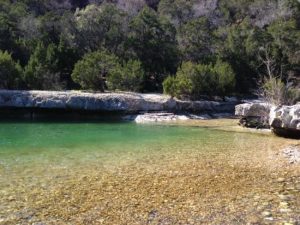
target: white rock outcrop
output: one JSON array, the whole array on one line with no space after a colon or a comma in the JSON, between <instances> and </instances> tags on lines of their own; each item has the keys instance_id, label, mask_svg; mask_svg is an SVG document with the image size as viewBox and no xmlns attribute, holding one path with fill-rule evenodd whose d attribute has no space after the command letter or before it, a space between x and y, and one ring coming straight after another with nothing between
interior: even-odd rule
<instances>
[{"instance_id":1,"label":"white rock outcrop","mask_svg":"<svg viewBox=\"0 0 300 225\"><path fill-rule=\"evenodd\" d=\"M289 106L273 107L272 108L270 114L270 125L275 128L285 128L299 130L300 133L300 104L296 104L298 105Z\"/></svg>"},{"instance_id":2,"label":"white rock outcrop","mask_svg":"<svg viewBox=\"0 0 300 225\"><path fill-rule=\"evenodd\" d=\"M249 102L247 103L241 104L236 106L235 109L235 114L236 116L249 117L268 117L272 106L270 104L262 102Z\"/></svg>"},{"instance_id":3,"label":"white rock outcrop","mask_svg":"<svg viewBox=\"0 0 300 225\"><path fill-rule=\"evenodd\" d=\"M124 112L128 113L139 112L162 112L166 111L171 112L185 111L198 112L221 113L234 112L234 108L237 102L196 101L181 101L166 95L158 94L121 93L89 93L77 91L22 91L0 90L0 108L45 109L79 110L86 111Z\"/></svg>"},{"instance_id":4,"label":"white rock outcrop","mask_svg":"<svg viewBox=\"0 0 300 225\"><path fill-rule=\"evenodd\" d=\"M167 122L171 122L183 120L187 120L191 119L187 116L183 115L178 115L171 113L148 113L144 114L135 116L137 117L133 120L137 123L141 123L139 124L146 123L156 123Z\"/></svg>"},{"instance_id":5,"label":"white rock outcrop","mask_svg":"<svg viewBox=\"0 0 300 225\"><path fill-rule=\"evenodd\" d=\"M268 124L272 128L273 132L281 136L289 137L293 137L300 138L300 104L289 106L273 106L269 104L265 103L259 103L253 102L255 103L248 103L237 105L236 108L235 115L241 117L240 124L249 127L265 127L264 123Z\"/></svg>"},{"instance_id":6,"label":"white rock outcrop","mask_svg":"<svg viewBox=\"0 0 300 225\"><path fill-rule=\"evenodd\" d=\"M272 107L270 114L269 122L271 127L272 127L273 132L281 136L289 137L300 138L300 104L297 104L292 106L288 106Z\"/></svg>"},{"instance_id":7,"label":"white rock outcrop","mask_svg":"<svg viewBox=\"0 0 300 225\"><path fill-rule=\"evenodd\" d=\"M235 115L241 117L239 124L246 127L257 128L269 128L269 116L271 108L271 105L263 102L259 102L255 101L253 102L249 102L235 106Z\"/></svg>"}]
</instances>

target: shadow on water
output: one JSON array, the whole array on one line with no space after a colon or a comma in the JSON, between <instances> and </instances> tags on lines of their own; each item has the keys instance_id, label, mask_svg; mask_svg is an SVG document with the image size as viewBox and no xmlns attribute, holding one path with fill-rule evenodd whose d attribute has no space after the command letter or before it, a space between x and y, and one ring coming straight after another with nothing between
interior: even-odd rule
<instances>
[{"instance_id":1,"label":"shadow on water","mask_svg":"<svg viewBox=\"0 0 300 225\"><path fill-rule=\"evenodd\" d=\"M58 123L87 123L85 122L94 123L115 123L126 122L122 119L126 114L121 111L114 112L92 111L89 112L81 110L73 110L51 109L32 109L30 108L26 109L9 108L5 109L0 109L0 123L9 123L13 122L24 123Z\"/></svg>"}]
</instances>

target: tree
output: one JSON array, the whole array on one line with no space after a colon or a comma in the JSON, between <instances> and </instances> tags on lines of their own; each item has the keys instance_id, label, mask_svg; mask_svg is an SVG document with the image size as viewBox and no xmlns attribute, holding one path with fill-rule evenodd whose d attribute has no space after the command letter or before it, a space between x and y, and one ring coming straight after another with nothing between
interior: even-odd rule
<instances>
[{"instance_id":1,"label":"tree","mask_svg":"<svg viewBox=\"0 0 300 225\"><path fill-rule=\"evenodd\" d=\"M236 77L234 72L231 66L227 63L220 60L217 60L216 64L214 66L215 73L216 75L215 80L216 84L215 89L215 93L218 95L224 96L231 93L235 90L236 81Z\"/></svg>"},{"instance_id":2,"label":"tree","mask_svg":"<svg viewBox=\"0 0 300 225\"><path fill-rule=\"evenodd\" d=\"M17 89L21 83L22 81L22 71L23 73L21 66L13 60L11 56L8 52L4 52L0 50L0 88L3 89Z\"/></svg>"},{"instance_id":3,"label":"tree","mask_svg":"<svg viewBox=\"0 0 300 225\"><path fill-rule=\"evenodd\" d=\"M177 82L176 77L172 76L168 76L163 82L163 87L164 93L170 95L172 97L174 97L178 95L178 93Z\"/></svg>"},{"instance_id":4,"label":"tree","mask_svg":"<svg viewBox=\"0 0 300 225\"><path fill-rule=\"evenodd\" d=\"M182 53L183 60L186 61L200 62L211 61L211 57L214 51L212 48L212 44L214 41L213 27L205 17L202 17L195 19L188 22L179 29L178 38L179 48Z\"/></svg>"},{"instance_id":5,"label":"tree","mask_svg":"<svg viewBox=\"0 0 300 225\"><path fill-rule=\"evenodd\" d=\"M79 84L84 89L101 90L99 91L104 92L106 86L105 82L107 78L112 75L114 69L121 67L116 56L107 52L108 51L102 50L104 51L99 51L88 53L79 61L75 65L72 75L73 80Z\"/></svg>"},{"instance_id":6,"label":"tree","mask_svg":"<svg viewBox=\"0 0 300 225\"><path fill-rule=\"evenodd\" d=\"M178 55L175 36L176 32L173 26L167 21L158 17L157 13L152 9L145 7L132 21L130 25L130 32L128 41L128 45L138 57L141 62L146 73L146 81L144 89L148 91L157 91L161 89L161 85L167 73L175 73L178 60Z\"/></svg>"},{"instance_id":7,"label":"tree","mask_svg":"<svg viewBox=\"0 0 300 225\"><path fill-rule=\"evenodd\" d=\"M27 84L30 89L46 90L50 89L51 90L58 90L62 89L64 85L61 82L60 77L60 73L57 68L58 60L58 50L56 45L51 44L45 47L43 43L39 43L36 48L34 52L31 56L27 66L25 68L25 80Z\"/></svg>"},{"instance_id":8,"label":"tree","mask_svg":"<svg viewBox=\"0 0 300 225\"><path fill-rule=\"evenodd\" d=\"M287 20L277 19L279 20L273 22L267 29L268 33L272 36L273 40L273 48L277 48L280 53L283 57L286 56L288 61L292 64L300 64L300 30L298 26L300 26L300 24L297 24L297 21L292 19L291 20Z\"/></svg>"},{"instance_id":9,"label":"tree","mask_svg":"<svg viewBox=\"0 0 300 225\"><path fill-rule=\"evenodd\" d=\"M76 47L83 49L86 51L97 51L103 47L109 49L113 53L118 53L123 44L124 38L125 33L126 35L126 23L125 14L112 4L105 3L99 6L92 4L81 10L77 10L75 13L75 29L71 35L75 37L75 43Z\"/></svg>"},{"instance_id":10,"label":"tree","mask_svg":"<svg viewBox=\"0 0 300 225\"><path fill-rule=\"evenodd\" d=\"M268 42L270 38L268 34L263 30L259 28L252 27L249 23L249 21L245 20L239 24L235 24L218 30L218 34L219 38L215 45L216 53L217 57L229 63L232 67L236 75L236 90L241 93L248 93L257 86L257 82L259 65L260 64L257 58L257 53L262 45Z\"/></svg>"},{"instance_id":11,"label":"tree","mask_svg":"<svg viewBox=\"0 0 300 225\"><path fill-rule=\"evenodd\" d=\"M138 92L142 90L142 85L144 81L144 72L140 61L136 60L130 60L122 66L113 69L111 74L107 77L107 81L109 89L114 90L131 91Z\"/></svg>"},{"instance_id":12,"label":"tree","mask_svg":"<svg viewBox=\"0 0 300 225\"><path fill-rule=\"evenodd\" d=\"M160 15L160 16L164 16L168 18L172 23L175 27L180 27L187 22L192 18L193 18L193 6L192 1L180 0L161 0L158 7L158 11Z\"/></svg>"}]
</instances>

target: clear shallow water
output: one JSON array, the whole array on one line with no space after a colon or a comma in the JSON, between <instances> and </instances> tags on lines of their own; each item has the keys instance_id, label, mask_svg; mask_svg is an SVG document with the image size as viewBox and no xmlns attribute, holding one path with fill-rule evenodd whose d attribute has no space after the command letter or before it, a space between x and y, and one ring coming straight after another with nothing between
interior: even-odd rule
<instances>
[{"instance_id":1,"label":"clear shallow water","mask_svg":"<svg viewBox=\"0 0 300 225\"><path fill-rule=\"evenodd\" d=\"M281 223L283 221L298 220L298 199L299 165L289 165L278 154L283 146L298 143L268 135L220 131L216 121L189 126L176 125L138 125L131 123L39 123L1 122L0 128L0 224L29 224L41 222L45 224L186 224L225 224L256 222L268 222L265 211L271 212L270 221ZM288 203L289 213L282 213L282 200L278 197L282 194L292 196ZM284 182L277 182L277 178L284 178Z\"/></svg>"}]
</instances>

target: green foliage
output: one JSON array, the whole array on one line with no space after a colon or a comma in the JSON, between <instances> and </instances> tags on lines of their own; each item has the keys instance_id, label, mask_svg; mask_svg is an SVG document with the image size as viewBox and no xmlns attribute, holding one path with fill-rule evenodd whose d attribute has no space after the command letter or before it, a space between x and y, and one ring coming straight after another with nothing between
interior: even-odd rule
<instances>
[{"instance_id":1,"label":"green foliage","mask_svg":"<svg viewBox=\"0 0 300 225\"><path fill-rule=\"evenodd\" d=\"M195 99L203 94L220 95L230 92L249 94L259 87L258 82L264 76L280 77L284 81L291 79L295 86L299 83L300 63L300 2L296 0L265 1L265 0L190 0L122 1L36 0L1 0L0 9L0 51L11 53L11 58L25 68L25 87L37 89L73 89L78 87L104 90L106 81L110 89L129 90L148 92L161 92L164 85L164 91L179 96L189 96ZM103 61L108 55L116 58L105 64L115 61L113 70L109 69L109 76L101 73L97 75L71 76L76 63L87 64L82 72L93 71L97 62L89 64L80 60L93 52L103 52L102 49L106 49ZM122 65L118 62L127 62Z\"/></svg>"},{"instance_id":2,"label":"green foliage","mask_svg":"<svg viewBox=\"0 0 300 225\"><path fill-rule=\"evenodd\" d=\"M224 96L233 92L235 88L236 81L235 77L236 77L234 72L232 68L229 63L222 62L219 60L218 60L214 67L216 77L214 78L216 83L215 89L216 91L215 93L220 95L223 96Z\"/></svg>"},{"instance_id":3,"label":"green foliage","mask_svg":"<svg viewBox=\"0 0 300 225\"><path fill-rule=\"evenodd\" d=\"M72 75L73 80L79 84L84 89L100 90L100 91L104 92L106 86L105 83L107 77L111 76L115 69L121 67L116 56L105 51L95 51L97 52L88 53L79 61L75 65Z\"/></svg>"},{"instance_id":4,"label":"green foliage","mask_svg":"<svg viewBox=\"0 0 300 225\"><path fill-rule=\"evenodd\" d=\"M264 78L263 81L261 88L262 94L265 100L270 103L276 105L291 105L296 103L300 98L300 92L298 88L295 88L290 86L282 81L282 79L274 77L267 77L269 78Z\"/></svg>"},{"instance_id":5,"label":"green foliage","mask_svg":"<svg viewBox=\"0 0 300 225\"><path fill-rule=\"evenodd\" d=\"M118 9L115 5L106 3L99 6L92 4L81 10L75 12L75 30L71 35L75 37L75 44L79 47L88 51L94 51L98 49L103 47L108 49L112 52L117 53L123 45L124 38L126 27L125 23L126 19L123 12Z\"/></svg>"},{"instance_id":6,"label":"green foliage","mask_svg":"<svg viewBox=\"0 0 300 225\"><path fill-rule=\"evenodd\" d=\"M60 81L60 76L57 70L58 58L58 51L57 47L53 44L51 44L46 47L41 43L39 43L36 48L34 52L31 56L27 66L25 68L25 79L26 83L30 89L45 90L59 90L63 88L63 84Z\"/></svg>"},{"instance_id":7,"label":"green foliage","mask_svg":"<svg viewBox=\"0 0 300 225\"><path fill-rule=\"evenodd\" d=\"M158 10L159 14L166 17L173 23L175 27L180 27L192 18L193 14L193 6L192 1L180 0L161 0L159 3Z\"/></svg>"},{"instance_id":8,"label":"green foliage","mask_svg":"<svg viewBox=\"0 0 300 225\"><path fill-rule=\"evenodd\" d=\"M144 69L146 73L146 83L145 90L152 91L156 91L161 89L160 85L164 79L166 73L174 73L176 70L178 59L177 49L175 37L176 31L171 23L159 17L156 12L152 9L145 7L133 20L130 25L130 31L128 43L129 46L134 52L142 63Z\"/></svg>"},{"instance_id":9,"label":"green foliage","mask_svg":"<svg viewBox=\"0 0 300 225\"><path fill-rule=\"evenodd\" d=\"M220 38L216 45L216 53L218 57L225 61L229 62L233 69L236 75L236 90L241 93L248 93L250 89L255 87L257 83L256 81L259 76L258 70L260 63L258 59L258 54L260 47L264 45L267 41L269 37L266 33L259 29L251 27L247 20L239 24L219 29L218 34Z\"/></svg>"},{"instance_id":10,"label":"green foliage","mask_svg":"<svg viewBox=\"0 0 300 225\"><path fill-rule=\"evenodd\" d=\"M113 69L111 74L107 77L108 88L112 90L133 91L137 92L142 90L142 86L144 79L144 72L140 61L136 60L130 60L122 66L119 66Z\"/></svg>"},{"instance_id":11,"label":"green foliage","mask_svg":"<svg viewBox=\"0 0 300 225\"><path fill-rule=\"evenodd\" d=\"M23 73L21 66L13 60L11 56L8 52L4 52L0 50L0 88L7 89L17 89L21 83L22 81L22 71Z\"/></svg>"},{"instance_id":12,"label":"green foliage","mask_svg":"<svg viewBox=\"0 0 300 225\"><path fill-rule=\"evenodd\" d=\"M219 61L214 65L211 64L207 65L201 64L197 64L190 62L185 62L178 70L176 77L168 77L164 82L164 89L165 93L175 97L182 98L189 97L193 99L197 99L201 97L201 95L219 95L223 96L232 92L234 88L235 82L235 75L232 69L228 63Z\"/></svg>"},{"instance_id":13,"label":"green foliage","mask_svg":"<svg viewBox=\"0 0 300 225\"><path fill-rule=\"evenodd\" d=\"M177 85L176 78L172 76L168 76L163 82L163 87L164 93L170 95L172 97L178 96L177 95Z\"/></svg>"},{"instance_id":14,"label":"green foliage","mask_svg":"<svg viewBox=\"0 0 300 225\"><path fill-rule=\"evenodd\" d=\"M198 18L188 22L179 29L178 37L179 47L182 53L183 60L187 61L200 62L210 61L213 52L212 45L213 41L214 43L214 38L213 29L207 18L203 17Z\"/></svg>"},{"instance_id":15,"label":"green foliage","mask_svg":"<svg viewBox=\"0 0 300 225\"><path fill-rule=\"evenodd\" d=\"M272 36L273 40L272 44L273 48L277 48L277 55L279 50L281 55L288 57L287 58L290 63L300 63L300 52L299 54L300 46L300 31L298 27L297 26L297 21L293 20L284 20L280 19L275 21L268 27L267 32Z\"/></svg>"}]
</instances>

